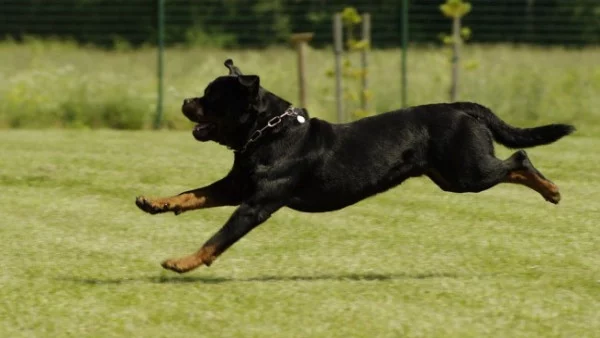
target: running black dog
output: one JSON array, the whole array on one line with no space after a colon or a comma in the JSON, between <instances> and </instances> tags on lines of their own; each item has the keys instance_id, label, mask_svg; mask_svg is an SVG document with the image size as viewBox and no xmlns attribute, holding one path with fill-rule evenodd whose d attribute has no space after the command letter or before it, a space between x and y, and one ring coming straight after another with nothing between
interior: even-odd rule
<instances>
[{"instance_id":1,"label":"running black dog","mask_svg":"<svg viewBox=\"0 0 600 338\"><path fill-rule=\"evenodd\" d=\"M501 120L487 108L475 103L432 104L413 107L365 118L346 124L332 124L316 118L309 119L306 110L293 107L290 103L261 87L258 76L242 74L230 59L224 63L229 70L229 76L218 77L205 88L204 96L183 100L182 113L196 124L192 135L199 141L215 141L232 149L235 155L232 169L224 178L210 185L171 197L154 199L139 197L135 201L139 209L152 214L170 212L179 213L196 209L221 206L238 206L226 224L194 254L178 259L171 259L162 263L162 267L181 273L191 270L203 264L208 266L229 247L279 209L285 207L307 212L325 212L343 208L375 194L383 192L411 177L426 175L444 191L459 193L484 191L500 183L517 183L535 190L551 203L558 203L560 199L558 187L542 175L532 164L524 150L519 150L504 161L494 157L493 140L512 148L531 147L551 143L576 130L570 125L556 124L524 129L512 127Z\"/></svg>"}]
</instances>

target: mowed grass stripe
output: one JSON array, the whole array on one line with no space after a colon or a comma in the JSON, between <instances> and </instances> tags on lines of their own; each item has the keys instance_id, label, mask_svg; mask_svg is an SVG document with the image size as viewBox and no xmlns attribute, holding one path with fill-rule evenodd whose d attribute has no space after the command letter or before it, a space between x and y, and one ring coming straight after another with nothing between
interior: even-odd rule
<instances>
[{"instance_id":1,"label":"mowed grass stripe","mask_svg":"<svg viewBox=\"0 0 600 338\"><path fill-rule=\"evenodd\" d=\"M308 214L283 209L229 250L212 266L181 276L163 271L158 264L162 259L194 252L227 218L234 208L207 209L175 216L142 214L133 203L135 195L168 195L211 182L228 172L232 155L218 146L197 143L185 132L42 131L6 131L1 133L0 200L3 272L0 278L0 336L124 336L180 337L201 336L346 337L350 336L469 337L493 336L528 337L593 337L600 331L599 204L595 198L600 190L600 182L597 171L599 139L572 136L552 145L528 150L534 164L561 187L563 202L554 207L532 191L519 186L502 185L480 194L450 194L441 191L426 179L412 179L397 188L336 213ZM510 150L498 149L499 157L509 156Z\"/></svg>"}]
</instances>

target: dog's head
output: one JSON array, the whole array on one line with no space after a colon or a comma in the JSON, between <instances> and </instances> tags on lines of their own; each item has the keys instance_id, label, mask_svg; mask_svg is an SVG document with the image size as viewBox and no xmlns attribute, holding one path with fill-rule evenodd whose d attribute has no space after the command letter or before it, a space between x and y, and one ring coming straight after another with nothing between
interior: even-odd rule
<instances>
[{"instance_id":1,"label":"dog's head","mask_svg":"<svg viewBox=\"0 0 600 338\"><path fill-rule=\"evenodd\" d=\"M225 65L229 70L229 75L218 77L207 86L202 97L190 98L184 100L182 107L183 114L192 121L197 123L193 130L193 136L200 141L214 141L234 148L248 136L243 132L250 128L256 119L259 109L260 97L263 90L260 86L260 78L255 75L243 75L239 68L233 65L233 61L229 59L225 61Z\"/></svg>"}]
</instances>

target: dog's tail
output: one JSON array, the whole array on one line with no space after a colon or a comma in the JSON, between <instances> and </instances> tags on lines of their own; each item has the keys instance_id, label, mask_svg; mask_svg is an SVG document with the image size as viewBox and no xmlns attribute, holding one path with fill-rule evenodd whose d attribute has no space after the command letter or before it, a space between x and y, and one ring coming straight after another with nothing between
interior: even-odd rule
<instances>
[{"instance_id":1,"label":"dog's tail","mask_svg":"<svg viewBox=\"0 0 600 338\"><path fill-rule=\"evenodd\" d=\"M552 143L565 136L570 134L575 131L575 127L567 124L552 124L530 128L520 128L514 127L504 122L489 109L481 105L473 103L462 103L460 109L469 115L483 122L489 129L492 133L494 140L510 148L521 148L538 146Z\"/></svg>"}]
</instances>

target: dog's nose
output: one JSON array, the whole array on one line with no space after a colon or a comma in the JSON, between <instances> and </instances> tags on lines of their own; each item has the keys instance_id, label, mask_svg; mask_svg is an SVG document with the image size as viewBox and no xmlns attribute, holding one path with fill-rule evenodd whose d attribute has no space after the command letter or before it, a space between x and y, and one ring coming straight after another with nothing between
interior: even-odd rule
<instances>
[{"instance_id":1,"label":"dog's nose","mask_svg":"<svg viewBox=\"0 0 600 338\"><path fill-rule=\"evenodd\" d=\"M186 105L192 102L194 100L191 98L187 98L183 100L183 104Z\"/></svg>"}]
</instances>

